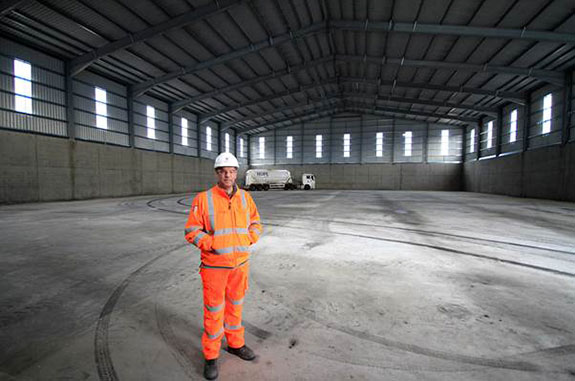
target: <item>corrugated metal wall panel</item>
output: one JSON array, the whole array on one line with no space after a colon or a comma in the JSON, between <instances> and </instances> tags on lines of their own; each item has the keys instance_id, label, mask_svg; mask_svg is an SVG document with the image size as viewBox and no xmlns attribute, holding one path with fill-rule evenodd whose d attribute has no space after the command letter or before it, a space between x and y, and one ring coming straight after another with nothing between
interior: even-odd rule
<instances>
[{"instance_id":1,"label":"corrugated metal wall panel","mask_svg":"<svg viewBox=\"0 0 575 381\"><path fill-rule=\"evenodd\" d=\"M460 127L437 124L429 124L427 160L429 162L462 162L463 135L463 129ZM447 155L443 155L442 150L442 131L448 130L448 136L446 148L447 150Z\"/></svg>"},{"instance_id":2,"label":"corrugated metal wall panel","mask_svg":"<svg viewBox=\"0 0 575 381\"><path fill-rule=\"evenodd\" d=\"M250 163L253 165L274 165L274 148L275 144L274 135L271 131L256 136L252 136L250 140ZM263 151L261 149L260 142L260 138L264 138ZM263 152L263 157L262 159L261 152Z\"/></svg>"},{"instance_id":3,"label":"corrugated metal wall panel","mask_svg":"<svg viewBox=\"0 0 575 381\"><path fill-rule=\"evenodd\" d=\"M330 128L331 118L325 118L320 120L304 123L303 130L303 163L330 163L331 143ZM320 159L316 157L316 136L321 134L322 146Z\"/></svg>"},{"instance_id":4,"label":"corrugated metal wall panel","mask_svg":"<svg viewBox=\"0 0 575 381\"><path fill-rule=\"evenodd\" d=\"M476 145L477 139L477 135L478 127L475 125L471 126L467 126L466 130L465 143L465 154L466 152L465 159L466 161L475 160L477 156L477 143Z\"/></svg>"},{"instance_id":5,"label":"corrugated metal wall panel","mask_svg":"<svg viewBox=\"0 0 575 381\"><path fill-rule=\"evenodd\" d=\"M572 95L571 99L570 112L571 112L570 117L570 141L575 141L575 71L573 71L572 74L572 83L571 95Z\"/></svg>"},{"instance_id":6,"label":"corrugated metal wall panel","mask_svg":"<svg viewBox=\"0 0 575 381\"><path fill-rule=\"evenodd\" d=\"M336 117L332 118L330 135L332 143L330 147L331 153L331 163L359 163L361 158L361 145L362 119L359 115L355 117L339 118ZM350 146L349 157L344 157L344 134L350 134Z\"/></svg>"},{"instance_id":7,"label":"corrugated metal wall panel","mask_svg":"<svg viewBox=\"0 0 575 381\"><path fill-rule=\"evenodd\" d=\"M247 160L248 152L248 136L246 135L238 135L237 137L236 135L237 147L237 154L236 156L241 166L247 165L248 159ZM242 142L243 140L243 152L242 154L241 148Z\"/></svg>"},{"instance_id":8,"label":"corrugated metal wall panel","mask_svg":"<svg viewBox=\"0 0 575 381\"><path fill-rule=\"evenodd\" d=\"M2 48L2 54L13 56L32 63L43 68L62 74L64 73L64 63L60 60L12 41L6 39L0 38L0 45Z\"/></svg>"},{"instance_id":9,"label":"corrugated metal wall panel","mask_svg":"<svg viewBox=\"0 0 575 381\"><path fill-rule=\"evenodd\" d=\"M343 159L343 133L351 133L351 142L350 163L359 163L360 152L362 158L361 163L390 163L393 157L395 162L422 162L424 158L424 144L428 144L428 161L439 162L461 162L463 146L463 127L439 124L429 124L429 141L425 142L427 123L421 122L376 117L364 115L363 118L358 116L325 118L321 120L278 129L275 133L275 141L273 131L254 135L251 139L251 163L256 165L286 164L337 163L345 163ZM441 130L449 129L449 147L447 155L441 155ZM405 155L405 139L404 132L412 131L411 156ZM266 138L266 155L264 160L259 158L259 143L258 138L262 136ZM289 135L293 137L293 159L289 159L285 156L287 151L286 140ZM322 135L322 158L316 158L316 138L317 134ZM383 137L381 157L377 156L377 132L382 132ZM269 150L275 146L275 154ZM395 152L391 149L395 145Z\"/></svg>"},{"instance_id":10,"label":"corrugated metal wall panel","mask_svg":"<svg viewBox=\"0 0 575 381\"><path fill-rule=\"evenodd\" d=\"M480 157L487 157L495 155L496 151L496 142L497 126L497 122L495 118L483 118L483 125L480 129L479 140L480 138ZM490 135L489 131L489 123L492 122L491 133Z\"/></svg>"},{"instance_id":11,"label":"corrugated metal wall panel","mask_svg":"<svg viewBox=\"0 0 575 381\"><path fill-rule=\"evenodd\" d=\"M302 129L302 125L296 125L285 128L278 129L276 132L276 164L298 164L302 163L303 154ZM287 137L291 135L292 147L291 158L287 158Z\"/></svg>"},{"instance_id":12,"label":"corrugated metal wall panel","mask_svg":"<svg viewBox=\"0 0 575 381\"><path fill-rule=\"evenodd\" d=\"M212 121L210 121L200 125L200 137L201 143L200 148L200 156L206 158L215 159L219 153L218 150L218 146L217 142L219 137L218 124ZM207 141L206 128L210 126L212 133L211 146L211 150L207 150Z\"/></svg>"},{"instance_id":13,"label":"corrugated metal wall panel","mask_svg":"<svg viewBox=\"0 0 575 381\"><path fill-rule=\"evenodd\" d=\"M362 135L362 142L363 146L362 153L362 162L367 163L390 163L392 158L392 141L393 119L377 117L366 115L363 120ZM381 156L377 156L377 133L382 133L383 138L382 145Z\"/></svg>"},{"instance_id":14,"label":"corrugated metal wall panel","mask_svg":"<svg viewBox=\"0 0 575 381\"><path fill-rule=\"evenodd\" d=\"M426 124L421 122L411 122L400 120L395 120L394 127L394 162L410 162L419 163L423 161L423 147L425 135ZM408 155L406 148L408 141L408 132L411 132L411 155Z\"/></svg>"},{"instance_id":15,"label":"corrugated metal wall panel","mask_svg":"<svg viewBox=\"0 0 575 381\"><path fill-rule=\"evenodd\" d=\"M523 146L523 140L525 129L524 116L525 108L515 104L511 104L504 107L502 111L503 119L503 128L501 136L501 153L507 153L518 152L522 150ZM511 128L511 114L515 109L517 114L516 129L516 133L512 135ZM511 140L515 137L515 141Z\"/></svg>"},{"instance_id":16,"label":"corrugated metal wall panel","mask_svg":"<svg viewBox=\"0 0 575 381\"><path fill-rule=\"evenodd\" d=\"M174 130L174 152L184 155L191 156L197 156L197 118L195 115L185 111L182 111L173 116ZM187 145L183 145L182 118L186 118L188 122L187 135Z\"/></svg>"}]
</instances>

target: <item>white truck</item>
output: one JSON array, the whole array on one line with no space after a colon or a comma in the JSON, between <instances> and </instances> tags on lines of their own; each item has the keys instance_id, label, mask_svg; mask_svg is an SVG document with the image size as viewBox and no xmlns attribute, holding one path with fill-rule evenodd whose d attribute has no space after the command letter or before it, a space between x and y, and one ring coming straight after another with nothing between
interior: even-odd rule
<instances>
[{"instance_id":1,"label":"white truck","mask_svg":"<svg viewBox=\"0 0 575 381\"><path fill-rule=\"evenodd\" d=\"M294 182L289 170L251 169L246 171L244 187L251 191L258 191L262 190L266 191L270 189L281 189L288 190L301 189L308 190L315 189L315 176L312 174L302 174L301 183L299 180Z\"/></svg>"}]
</instances>

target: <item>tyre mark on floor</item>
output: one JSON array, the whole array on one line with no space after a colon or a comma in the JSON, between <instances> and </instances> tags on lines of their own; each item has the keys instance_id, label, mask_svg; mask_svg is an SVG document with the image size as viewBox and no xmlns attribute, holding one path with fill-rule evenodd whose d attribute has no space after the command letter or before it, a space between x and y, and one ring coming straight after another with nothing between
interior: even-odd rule
<instances>
[{"instance_id":1,"label":"tyre mark on floor","mask_svg":"<svg viewBox=\"0 0 575 381\"><path fill-rule=\"evenodd\" d=\"M96 326L94 342L94 353L97 370L100 380L107 381L113 381L118 380L117 373L114 367L112 358L110 353L109 340L109 325L112 313L121 295L132 280L138 275L160 259L177 250L187 246L187 244L171 245L171 249L153 258L129 274L113 292L102 309Z\"/></svg>"}]
</instances>

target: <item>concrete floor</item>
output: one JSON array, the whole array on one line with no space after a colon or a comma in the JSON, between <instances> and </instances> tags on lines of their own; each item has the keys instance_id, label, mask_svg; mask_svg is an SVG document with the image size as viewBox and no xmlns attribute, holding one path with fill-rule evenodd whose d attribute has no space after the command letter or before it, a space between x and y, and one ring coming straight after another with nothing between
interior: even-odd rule
<instances>
[{"instance_id":1,"label":"concrete floor","mask_svg":"<svg viewBox=\"0 0 575 381\"><path fill-rule=\"evenodd\" d=\"M371 191L254 192L265 227L265 235L252 251L250 291L245 306L247 341L260 356L255 363L246 363L223 352L220 358L220 380L575 380L575 204L468 193ZM203 362L200 351L202 307L198 251L183 240L183 229L192 194L70 202L0 206L0 379L83 380L175 380L200 379Z\"/></svg>"}]
</instances>

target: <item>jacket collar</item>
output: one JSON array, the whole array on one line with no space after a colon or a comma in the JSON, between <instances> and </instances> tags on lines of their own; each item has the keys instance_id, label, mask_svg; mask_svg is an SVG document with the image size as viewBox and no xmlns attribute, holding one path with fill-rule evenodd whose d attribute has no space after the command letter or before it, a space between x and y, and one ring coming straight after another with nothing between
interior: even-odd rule
<instances>
[{"instance_id":1,"label":"jacket collar","mask_svg":"<svg viewBox=\"0 0 575 381\"><path fill-rule=\"evenodd\" d=\"M231 199L230 198L224 189L221 188L216 184L212 189L213 192L218 195L227 199ZM234 190L232 198L236 196L238 194L239 190L237 184L234 184Z\"/></svg>"}]
</instances>

